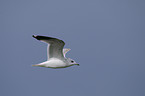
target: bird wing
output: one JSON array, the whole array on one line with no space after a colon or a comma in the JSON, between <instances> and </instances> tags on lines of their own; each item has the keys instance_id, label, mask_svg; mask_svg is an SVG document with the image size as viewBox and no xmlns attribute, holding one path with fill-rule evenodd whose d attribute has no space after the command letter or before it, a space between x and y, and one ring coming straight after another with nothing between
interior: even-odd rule
<instances>
[{"instance_id":1,"label":"bird wing","mask_svg":"<svg viewBox=\"0 0 145 96\"><path fill-rule=\"evenodd\" d=\"M66 48L65 49L64 47L63 52L64 58L66 54L66 53L72 49Z\"/></svg>"},{"instance_id":2,"label":"bird wing","mask_svg":"<svg viewBox=\"0 0 145 96\"><path fill-rule=\"evenodd\" d=\"M65 44L64 41L60 40L56 38L49 37L43 36L39 36L35 35L37 36L34 35L32 36L38 40L42 41L46 43L48 43L47 52L48 59L53 58L57 58L61 59L65 57L64 56L62 52L63 52L63 48Z\"/></svg>"}]
</instances>

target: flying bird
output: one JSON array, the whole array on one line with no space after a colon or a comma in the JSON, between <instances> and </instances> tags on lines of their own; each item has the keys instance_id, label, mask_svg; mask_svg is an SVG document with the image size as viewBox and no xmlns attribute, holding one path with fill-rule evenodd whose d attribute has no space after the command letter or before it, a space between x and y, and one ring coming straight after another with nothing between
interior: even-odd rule
<instances>
[{"instance_id":1,"label":"flying bird","mask_svg":"<svg viewBox=\"0 0 145 96\"><path fill-rule=\"evenodd\" d=\"M63 50L64 45L65 45L64 41L60 40L56 38L43 36L34 35L31 37L33 37L38 40L39 40L48 44L47 51L47 61L43 62L39 64L33 65L31 66L36 66L49 68L53 68L55 69L60 68L64 68L69 67L74 65L78 65L78 66L80 65L73 60L74 59L66 58L66 53L71 50L68 48L64 48Z\"/></svg>"}]
</instances>

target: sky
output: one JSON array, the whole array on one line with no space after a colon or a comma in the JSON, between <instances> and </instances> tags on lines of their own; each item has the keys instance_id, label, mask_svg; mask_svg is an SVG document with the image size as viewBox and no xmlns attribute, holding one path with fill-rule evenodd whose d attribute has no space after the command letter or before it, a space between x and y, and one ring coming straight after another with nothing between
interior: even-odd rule
<instances>
[{"instance_id":1,"label":"sky","mask_svg":"<svg viewBox=\"0 0 145 96\"><path fill-rule=\"evenodd\" d=\"M145 10L145 0L0 0L0 62L0 96L145 96ZM61 39L66 43L65 48L69 48L71 49L66 56L75 60L81 66L74 66L62 69L54 69L38 67L32 67L31 65L43 62L47 60L47 49L46 51L47 44L40 42L33 38L32 35L41 35L53 37Z\"/></svg>"}]
</instances>

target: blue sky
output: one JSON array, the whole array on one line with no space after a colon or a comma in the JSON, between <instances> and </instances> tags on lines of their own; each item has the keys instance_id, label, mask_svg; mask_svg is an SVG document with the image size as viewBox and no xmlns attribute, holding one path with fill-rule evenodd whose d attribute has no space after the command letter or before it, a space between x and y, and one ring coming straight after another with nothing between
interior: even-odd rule
<instances>
[{"instance_id":1,"label":"blue sky","mask_svg":"<svg viewBox=\"0 0 145 96\"><path fill-rule=\"evenodd\" d=\"M145 11L144 0L0 0L0 56L1 60L0 67L0 96L71 96L145 96ZM66 44L65 48L71 48L71 51L67 53L67 57L74 59L81 66L74 66L62 69L54 69L34 67L30 66L47 60L46 49L47 45L32 38L32 34L50 36L64 40Z\"/></svg>"}]
</instances>

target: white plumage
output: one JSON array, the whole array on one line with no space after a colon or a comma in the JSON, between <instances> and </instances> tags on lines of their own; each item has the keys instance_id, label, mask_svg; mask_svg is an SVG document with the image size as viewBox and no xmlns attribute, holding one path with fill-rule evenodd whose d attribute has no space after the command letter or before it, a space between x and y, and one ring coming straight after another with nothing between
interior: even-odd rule
<instances>
[{"instance_id":1,"label":"white plumage","mask_svg":"<svg viewBox=\"0 0 145 96\"><path fill-rule=\"evenodd\" d=\"M60 40L56 38L49 37L43 36L38 36L34 35L32 36L38 40L42 41L48 44L47 51L47 61L40 63L41 64L31 65L34 66L44 67L51 68L63 68L68 67L74 65L80 65L78 64L73 60L69 58L66 58L65 56L68 51L70 51L70 49L68 48L64 48L63 50L64 45L65 45L64 41Z\"/></svg>"}]
</instances>

